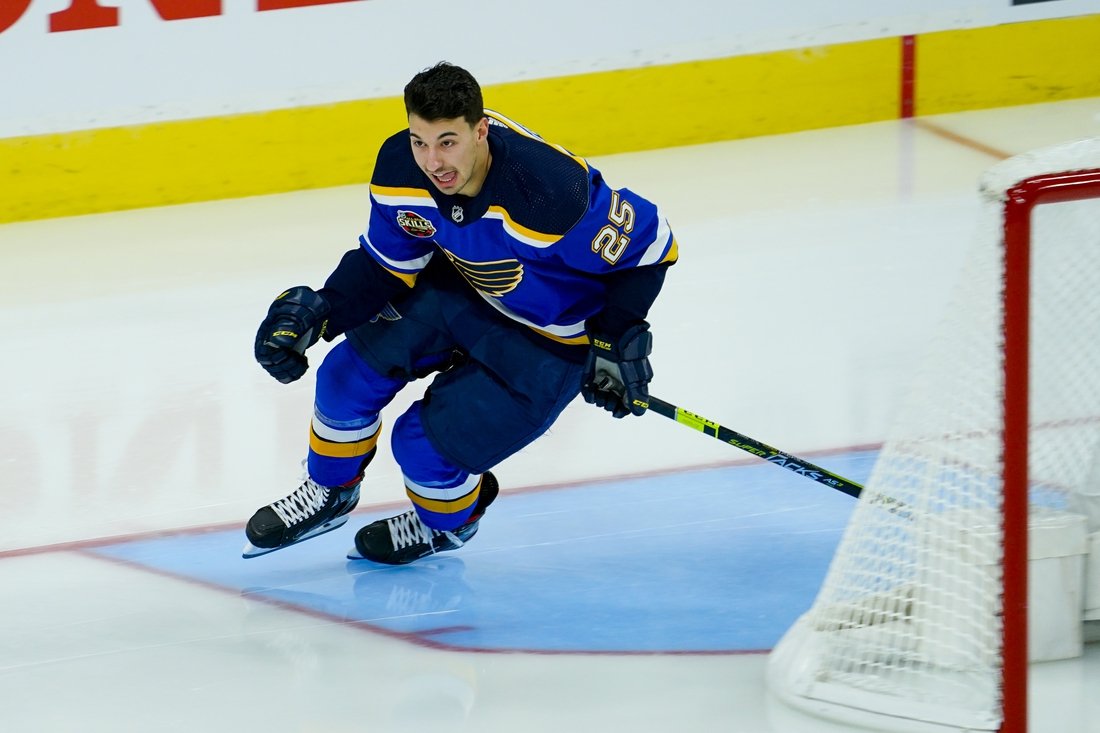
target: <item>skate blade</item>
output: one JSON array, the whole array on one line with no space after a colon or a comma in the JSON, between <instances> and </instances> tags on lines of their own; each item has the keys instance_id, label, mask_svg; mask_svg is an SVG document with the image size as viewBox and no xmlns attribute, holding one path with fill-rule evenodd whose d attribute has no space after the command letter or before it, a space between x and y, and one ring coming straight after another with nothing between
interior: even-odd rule
<instances>
[{"instance_id":1,"label":"skate blade","mask_svg":"<svg viewBox=\"0 0 1100 733\"><path fill-rule=\"evenodd\" d=\"M348 514L333 519L329 522L319 525L303 535L293 542L285 544L272 548L260 548L247 541L245 546L242 551L242 558L248 559L271 553L297 544L308 539L321 535L339 528L345 524L349 518Z\"/></svg>"},{"instance_id":2,"label":"skate blade","mask_svg":"<svg viewBox=\"0 0 1100 733\"><path fill-rule=\"evenodd\" d=\"M464 541L450 531L442 533L453 542L453 546L439 550L439 552L457 549L465 545ZM353 545L347 552L347 560L363 560L367 559L358 551L357 547ZM385 565L390 563L381 563ZM436 554L435 552L430 554Z\"/></svg>"}]
</instances>

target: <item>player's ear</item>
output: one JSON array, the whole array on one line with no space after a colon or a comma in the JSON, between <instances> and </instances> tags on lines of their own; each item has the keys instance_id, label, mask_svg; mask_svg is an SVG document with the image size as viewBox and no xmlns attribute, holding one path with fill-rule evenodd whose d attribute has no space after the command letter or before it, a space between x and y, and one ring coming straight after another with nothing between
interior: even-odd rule
<instances>
[{"instance_id":1,"label":"player's ear","mask_svg":"<svg viewBox=\"0 0 1100 733\"><path fill-rule=\"evenodd\" d=\"M486 117L482 117L474 127L475 137L479 143L487 138L489 127L488 119Z\"/></svg>"}]
</instances>

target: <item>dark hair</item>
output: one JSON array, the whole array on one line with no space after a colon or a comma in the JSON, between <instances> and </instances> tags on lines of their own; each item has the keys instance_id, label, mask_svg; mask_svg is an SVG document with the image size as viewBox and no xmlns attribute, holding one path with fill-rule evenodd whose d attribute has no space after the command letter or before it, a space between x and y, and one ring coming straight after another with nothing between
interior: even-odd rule
<instances>
[{"instance_id":1,"label":"dark hair","mask_svg":"<svg viewBox=\"0 0 1100 733\"><path fill-rule=\"evenodd\" d=\"M472 127L485 116L483 99L480 87L472 75L464 69L447 62L441 62L419 73L404 87L404 100L407 114L414 114L429 122L446 119L464 118Z\"/></svg>"}]
</instances>

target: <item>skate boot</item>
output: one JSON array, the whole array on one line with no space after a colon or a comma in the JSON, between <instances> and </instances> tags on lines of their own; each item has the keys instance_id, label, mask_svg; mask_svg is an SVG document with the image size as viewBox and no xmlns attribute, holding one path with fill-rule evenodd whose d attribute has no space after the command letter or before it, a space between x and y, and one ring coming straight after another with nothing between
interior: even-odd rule
<instances>
[{"instance_id":1,"label":"skate boot","mask_svg":"<svg viewBox=\"0 0 1100 733\"><path fill-rule=\"evenodd\" d=\"M462 525L450 531L440 531L427 527L420 519L414 508L402 514L366 525L357 532L354 546L348 553L348 559L354 560L365 559L384 564L403 565L433 554L459 548L476 534L479 522L486 509L495 499L500 488L492 473L487 472L483 476L478 502L469 520Z\"/></svg>"},{"instance_id":2,"label":"skate boot","mask_svg":"<svg viewBox=\"0 0 1100 733\"><path fill-rule=\"evenodd\" d=\"M349 513L357 506L362 475L362 471L353 480L335 487L327 487L319 485L306 475L301 486L288 496L258 510L249 521L246 527L247 543L242 553L245 559L269 553L336 529L346 523ZM363 462L364 469L369 459Z\"/></svg>"}]
</instances>

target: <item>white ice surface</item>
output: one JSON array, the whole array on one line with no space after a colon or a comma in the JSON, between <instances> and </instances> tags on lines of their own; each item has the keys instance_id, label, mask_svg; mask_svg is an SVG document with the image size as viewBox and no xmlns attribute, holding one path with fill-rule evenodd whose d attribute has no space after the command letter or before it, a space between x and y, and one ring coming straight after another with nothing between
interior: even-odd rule
<instances>
[{"instance_id":1,"label":"white ice surface","mask_svg":"<svg viewBox=\"0 0 1100 733\"><path fill-rule=\"evenodd\" d=\"M285 387L266 376L250 357L253 333L271 298L293 283L319 285L362 228L364 188L349 188L0 226L0 323L5 324L0 401L0 550L160 529L243 521L257 507L296 486L310 413L312 378ZM977 177L996 159L905 123L880 124L593 159L613 185L630 187L660 203L677 235L682 253L652 314L656 395L792 452L881 441L944 304L975 223ZM762 657L558 657L434 652L68 551L0 559L0 731L251 730L259 708L273 711L264 731L432 729L494 731L625 730L835 731L765 704ZM549 434L498 468L504 488L737 460L735 450L654 415L621 421L575 402ZM935 123L1010 153L1100 133L1100 99L945 116ZM1033 669L1034 731L1100 731L1094 700L1100 690L1100 661L1092 650L1085 660ZM400 499L402 488L386 440L364 486L365 503ZM384 413L388 425L421 391L414 386Z\"/></svg>"}]
</instances>

